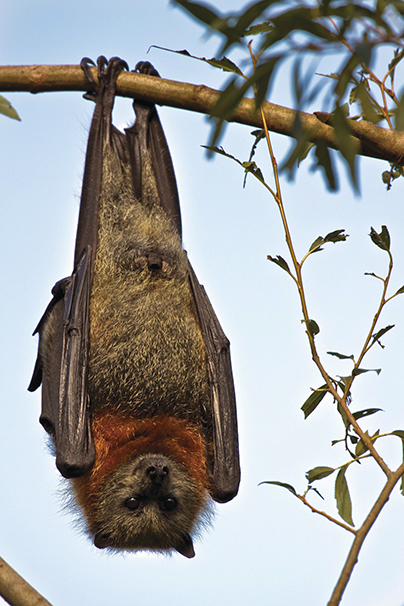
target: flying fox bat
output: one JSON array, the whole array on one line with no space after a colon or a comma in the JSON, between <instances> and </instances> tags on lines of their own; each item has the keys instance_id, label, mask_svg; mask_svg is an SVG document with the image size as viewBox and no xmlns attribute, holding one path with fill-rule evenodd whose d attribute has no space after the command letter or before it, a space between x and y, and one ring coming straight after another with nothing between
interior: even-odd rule
<instances>
[{"instance_id":1,"label":"flying fox bat","mask_svg":"<svg viewBox=\"0 0 404 606\"><path fill-rule=\"evenodd\" d=\"M97 547L125 550L177 551L188 557L195 556L191 537L208 513L210 501L227 502L237 494L240 477L236 408L228 341L223 332L207 296L197 279L181 243L182 233L178 192L168 146L154 105L133 101L136 123L123 134L111 124L117 76L128 65L119 58L98 58L98 82L92 76L90 59L84 58L81 64L92 92L86 94L96 103L89 135L76 240L73 273L53 286L53 297L35 331L39 333L38 355L29 391L36 390L42 382L42 404L41 423L53 439L57 466L63 477L70 479L75 500L82 511L87 529ZM141 62L134 71L159 76L150 63Z\"/></svg>"}]
</instances>

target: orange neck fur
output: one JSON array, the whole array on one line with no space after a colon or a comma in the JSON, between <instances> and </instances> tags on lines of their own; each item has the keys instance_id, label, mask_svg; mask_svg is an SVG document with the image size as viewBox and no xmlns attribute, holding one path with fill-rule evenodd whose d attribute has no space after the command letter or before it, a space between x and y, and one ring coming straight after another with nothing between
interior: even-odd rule
<instances>
[{"instance_id":1,"label":"orange neck fur","mask_svg":"<svg viewBox=\"0 0 404 606\"><path fill-rule=\"evenodd\" d=\"M73 480L74 487L78 502L84 509L88 518L91 518L91 505L97 497L98 492L109 475L119 466L134 456L149 453L163 454L170 457L186 468L190 476L204 489L208 490L208 482L206 466L206 447L202 436L198 428L184 420L163 415L158 415L152 418L138 419L119 414L106 412L99 415L93 420L92 427L93 437L96 450L96 458L93 468L81 478Z\"/></svg>"}]
</instances>

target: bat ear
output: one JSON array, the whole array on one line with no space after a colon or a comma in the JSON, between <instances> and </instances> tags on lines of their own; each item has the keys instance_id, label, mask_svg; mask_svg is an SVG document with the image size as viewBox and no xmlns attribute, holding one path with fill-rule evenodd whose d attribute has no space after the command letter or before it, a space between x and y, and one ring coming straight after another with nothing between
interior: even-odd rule
<instances>
[{"instance_id":1,"label":"bat ear","mask_svg":"<svg viewBox=\"0 0 404 606\"><path fill-rule=\"evenodd\" d=\"M181 543L176 546L175 548L179 553L188 558L192 558L195 556L195 552L193 547L193 543L191 538L189 534L184 534Z\"/></svg>"}]
</instances>

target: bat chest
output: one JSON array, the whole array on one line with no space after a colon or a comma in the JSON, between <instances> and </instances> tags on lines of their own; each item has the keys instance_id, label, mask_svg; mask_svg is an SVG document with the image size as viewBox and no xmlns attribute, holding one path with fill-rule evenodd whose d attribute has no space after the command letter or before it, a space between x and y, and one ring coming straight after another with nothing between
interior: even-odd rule
<instances>
[{"instance_id":1,"label":"bat chest","mask_svg":"<svg viewBox=\"0 0 404 606\"><path fill-rule=\"evenodd\" d=\"M122 229L113 229L105 221L101 222L93 282L90 300L90 334L89 389L92 409L121 411L141 418L163 413L203 423L203 412L210 408L210 399L205 350L199 326L193 312L186 257L178 237L173 231L169 220L153 210L132 207L131 212L126 211Z\"/></svg>"}]
</instances>

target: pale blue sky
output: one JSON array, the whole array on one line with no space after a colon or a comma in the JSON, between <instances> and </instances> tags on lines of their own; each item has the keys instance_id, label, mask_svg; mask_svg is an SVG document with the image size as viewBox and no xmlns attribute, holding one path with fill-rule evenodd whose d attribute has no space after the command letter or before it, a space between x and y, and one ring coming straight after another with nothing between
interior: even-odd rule
<instances>
[{"instance_id":1,"label":"pale blue sky","mask_svg":"<svg viewBox=\"0 0 404 606\"><path fill-rule=\"evenodd\" d=\"M214 526L196 546L196 558L135 555L110 557L96 549L72 525L72 515L63 512L59 475L46 448L44 430L39 426L40 394L26 392L36 355L36 339L30 336L48 302L53 283L71 273L74 241L87 132L93 106L78 93L7 94L23 120L19 123L0 117L1 277L1 380L0 554L56 606L76 604L149 604L211 606L256 604L314 606L326 604L346 556L352 536L311 513L283 489L257 485L267 479L289 482L302 492L306 485L304 472L318 465L336 466L346 461L342 448L330 447L331 440L343 437L341 421L328 400L305 422L300 407L313 388L323 383L311 361L294 285L285 273L265 259L267 254L287 256L279 218L273 203L251 178L243 191L243 175L237 166L221 156L209 162L201 146L207 142L210 129L204 116L168 108L159 111L173 156L182 205L184 242L200 281L204 284L231 343L239 416L242 480L239 496L227 505L219 506ZM345 244L331 245L307 262L305 274L310 313L320 326L319 351L359 352L377 305L381 285L363 272L384 273L387 257L369 241L369 227L389 226L396 265L392 283L395 290L404 284L403 181L387 194L379 176L385 166L373 160L361 160L362 196L354 197L341 170L341 192L330 195L318 173L311 173L308 159L292 184L283 179L283 192L298 256L302 256L316 237L342 227L351 235ZM218 41L204 37L202 29L165 0L125 2L87 1L5 0L0 23L0 64L77 64L83 56L122 56L133 68L139 60L148 58L166 78L219 87L225 76L202 63L155 49L146 54L152 44L210 57L215 53ZM344 606L401 606L404 602L402 560L404 499L396 492L372 531L343 602ZM364 366L384 369L380 376L373 373L360 377L354 392L354 410L378 406L386 411L368 419L368 431L404 429L403 386L404 298L396 298L387 308L380 325L397 324L384 339L386 349L374 348ZM349 471L354 521L359 523L383 485L382 473L369 461ZM251 143L250 128L230 125L222 142L227 151L246 160ZM317 484L326 502L313 495L312 503L336 515L332 478ZM285 66L270 99L281 104L289 104L289 71ZM130 100L118 100L114 123L122 128L133 120ZM392 466L400 464L401 444L393 439L381 448ZM344 375L349 371L349 364L330 357L328 372ZM274 137L275 153L280 161L291 144L286 138ZM223 10L243 7L241 0L216 2ZM258 158L269 179L270 167L263 149Z\"/></svg>"}]
</instances>

